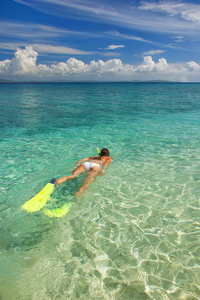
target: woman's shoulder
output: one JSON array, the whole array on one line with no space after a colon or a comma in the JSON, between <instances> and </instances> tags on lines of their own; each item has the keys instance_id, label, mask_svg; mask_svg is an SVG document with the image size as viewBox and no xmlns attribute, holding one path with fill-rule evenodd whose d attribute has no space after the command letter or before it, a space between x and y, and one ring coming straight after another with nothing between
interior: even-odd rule
<instances>
[{"instance_id":1,"label":"woman's shoulder","mask_svg":"<svg viewBox=\"0 0 200 300\"><path fill-rule=\"evenodd\" d=\"M104 160L107 161L111 161L109 162L114 161L112 160L114 159L109 156L104 156Z\"/></svg>"}]
</instances>

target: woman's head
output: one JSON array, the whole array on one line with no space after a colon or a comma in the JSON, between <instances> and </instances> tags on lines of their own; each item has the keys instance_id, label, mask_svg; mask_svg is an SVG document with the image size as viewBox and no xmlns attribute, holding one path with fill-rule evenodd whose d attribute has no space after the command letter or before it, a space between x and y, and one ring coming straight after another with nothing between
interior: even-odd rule
<instances>
[{"instance_id":1,"label":"woman's head","mask_svg":"<svg viewBox=\"0 0 200 300\"><path fill-rule=\"evenodd\" d=\"M105 148L103 148L100 153L100 156L110 156L109 150Z\"/></svg>"}]
</instances>

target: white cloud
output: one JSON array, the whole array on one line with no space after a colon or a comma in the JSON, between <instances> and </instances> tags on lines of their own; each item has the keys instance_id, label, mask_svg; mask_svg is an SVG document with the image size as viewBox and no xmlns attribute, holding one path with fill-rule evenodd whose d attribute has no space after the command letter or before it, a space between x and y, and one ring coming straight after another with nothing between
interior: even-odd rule
<instances>
[{"instance_id":1,"label":"white cloud","mask_svg":"<svg viewBox=\"0 0 200 300\"><path fill-rule=\"evenodd\" d=\"M172 15L175 15L177 12L182 10L184 6L184 4L179 2L180 3L176 3L171 1L166 1L152 2L148 2L142 1L138 8L141 10L147 10L158 11L162 11Z\"/></svg>"},{"instance_id":2,"label":"white cloud","mask_svg":"<svg viewBox=\"0 0 200 300\"><path fill-rule=\"evenodd\" d=\"M122 54L115 52L102 52L100 53L102 56L109 57L114 57L119 56Z\"/></svg>"},{"instance_id":3,"label":"white cloud","mask_svg":"<svg viewBox=\"0 0 200 300\"><path fill-rule=\"evenodd\" d=\"M99 52L85 51L73 48L71 48L63 46L54 46L46 44L30 44L29 46L39 53L43 53L50 54L48 53L55 54L59 54L78 55L87 55L96 54ZM26 47L26 43L0 43L0 49L12 50L16 50L18 48L22 47Z\"/></svg>"},{"instance_id":4,"label":"white cloud","mask_svg":"<svg viewBox=\"0 0 200 300\"><path fill-rule=\"evenodd\" d=\"M117 1L112 2L112 6L105 1L100 2L96 0L73 0L75 1L67 0L34 0L30 1L26 0L14 0L30 7L34 9L61 17L80 18L78 19L83 20L111 24L127 28L136 29L154 32L171 33L178 35L192 35L199 36L198 29L200 28L195 25L200 25L200 5L196 4L167 1L143 2L139 5L130 4Z\"/></svg>"},{"instance_id":5,"label":"white cloud","mask_svg":"<svg viewBox=\"0 0 200 300\"><path fill-rule=\"evenodd\" d=\"M187 65L190 71L200 71L200 65L193 61L189 62L188 61Z\"/></svg>"},{"instance_id":6,"label":"white cloud","mask_svg":"<svg viewBox=\"0 0 200 300\"><path fill-rule=\"evenodd\" d=\"M185 20L200 24L200 5L198 4L181 2L165 1L161 1L156 3L154 2L142 2L142 3L139 8L141 10L145 10L157 12L164 12L172 16L179 15Z\"/></svg>"},{"instance_id":7,"label":"white cloud","mask_svg":"<svg viewBox=\"0 0 200 300\"><path fill-rule=\"evenodd\" d=\"M37 24L31 23L21 23L13 22L1 21L0 24L0 35L3 35L7 37L11 37L24 39L29 38L38 38L39 35L42 39L46 38L50 38L65 35L74 34L74 32L65 30L51 26Z\"/></svg>"},{"instance_id":8,"label":"white cloud","mask_svg":"<svg viewBox=\"0 0 200 300\"><path fill-rule=\"evenodd\" d=\"M184 37L182 36L177 36L173 37L173 38L176 43L182 43L184 41Z\"/></svg>"},{"instance_id":9,"label":"white cloud","mask_svg":"<svg viewBox=\"0 0 200 300\"><path fill-rule=\"evenodd\" d=\"M65 54L76 55L74 54L81 55L89 55L94 54L94 52L88 51L83 51L78 49L61 46L55 46L43 44L32 44L33 49L40 53L52 53L61 54Z\"/></svg>"},{"instance_id":10,"label":"white cloud","mask_svg":"<svg viewBox=\"0 0 200 300\"><path fill-rule=\"evenodd\" d=\"M143 63L139 65L136 69L137 72L143 72L143 73L147 72L151 72L166 73L171 72L173 73L174 71L168 64L166 60L167 59L162 58L158 60L158 63L155 63L152 58L151 56L147 56L145 57L144 58Z\"/></svg>"},{"instance_id":11,"label":"white cloud","mask_svg":"<svg viewBox=\"0 0 200 300\"><path fill-rule=\"evenodd\" d=\"M143 52L142 56L143 55L144 56L149 55L153 56L152 55L160 54L166 52L163 50L149 50L151 51Z\"/></svg>"},{"instance_id":12,"label":"white cloud","mask_svg":"<svg viewBox=\"0 0 200 300\"><path fill-rule=\"evenodd\" d=\"M123 48L126 46L122 45L110 45L106 48L104 49L109 50L113 50L119 48Z\"/></svg>"},{"instance_id":13,"label":"white cloud","mask_svg":"<svg viewBox=\"0 0 200 300\"><path fill-rule=\"evenodd\" d=\"M11 62L11 61L7 59L3 61L0 61L0 74L5 74L5 75L9 73L8 70L10 66Z\"/></svg>"},{"instance_id":14,"label":"white cloud","mask_svg":"<svg viewBox=\"0 0 200 300\"><path fill-rule=\"evenodd\" d=\"M120 32L116 31L110 31L106 33L109 34L107 35L113 36L115 37L124 39L137 41L146 43L155 44L155 43L150 41L137 36L132 35L128 34L121 34Z\"/></svg>"},{"instance_id":15,"label":"white cloud","mask_svg":"<svg viewBox=\"0 0 200 300\"><path fill-rule=\"evenodd\" d=\"M33 50L32 47L27 47L24 49L19 49L15 52L15 56L10 62L9 70L11 73L12 74L16 75L16 74L20 75L29 74L29 73L34 75L35 74L37 73L36 61L37 59L38 53Z\"/></svg>"},{"instance_id":16,"label":"white cloud","mask_svg":"<svg viewBox=\"0 0 200 300\"><path fill-rule=\"evenodd\" d=\"M36 60L37 62L38 53L30 46L23 49L19 49L15 52L15 56L10 60L5 60L0 62L0 71L1 77L6 78L22 80L60 80L58 79L67 80L104 80L151 80L160 79L164 80L179 81L183 80L188 81L192 78L192 80L200 81L200 65L193 61L186 63L169 64L164 57L155 62L150 55L145 57L140 65L123 64L120 59L111 59L104 62L103 60L93 61L87 64L80 60L73 58L68 59L66 62L61 62L53 64L49 66L42 64L37 65Z\"/></svg>"},{"instance_id":17,"label":"white cloud","mask_svg":"<svg viewBox=\"0 0 200 300\"><path fill-rule=\"evenodd\" d=\"M30 40L31 43L36 43L40 40L45 41L43 40L48 40L53 38L74 36L85 37L93 38L97 37L97 34L95 33L80 31L67 30L59 27L45 25L33 23L12 22L4 21L0 21L0 34L1 36L5 36L11 38L19 39L20 41L24 41Z\"/></svg>"},{"instance_id":18,"label":"white cloud","mask_svg":"<svg viewBox=\"0 0 200 300\"><path fill-rule=\"evenodd\" d=\"M144 60L142 64L138 66L136 70L139 72L148 72L152 71L155 67L155 62L153 61L151 56L146 56L148 57L144 57Z\"/></svg>"}]
</instances>

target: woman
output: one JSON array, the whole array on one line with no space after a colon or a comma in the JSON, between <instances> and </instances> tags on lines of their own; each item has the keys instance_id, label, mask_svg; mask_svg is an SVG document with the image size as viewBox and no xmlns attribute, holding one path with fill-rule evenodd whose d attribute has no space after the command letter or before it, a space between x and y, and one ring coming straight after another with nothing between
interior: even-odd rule
<instances>
[{"instance_id":1,"label":"woman","mask_svg":"<svg viewBox=\"0 0 200 300\"><path fill-rule=\"evenodd\" d=\"M106 170L109 165L113 160L110 156L109 150L105 148L103 148L98 156L93 156L86 158L83 159L77 162L75 166L72 170L73 174L69 176L63 177L59 179L57 185L64 182L68 180L71 180L77 177L82 173L88 171L87 175L84 180L82 185L78 192L75 194L76 198L80 196L83 191L87 189L88 185L92 182L94 182L96 178L99 174L104 175ZM102 168L103 165L103 170Z\"/></svg>"}]
</instances>

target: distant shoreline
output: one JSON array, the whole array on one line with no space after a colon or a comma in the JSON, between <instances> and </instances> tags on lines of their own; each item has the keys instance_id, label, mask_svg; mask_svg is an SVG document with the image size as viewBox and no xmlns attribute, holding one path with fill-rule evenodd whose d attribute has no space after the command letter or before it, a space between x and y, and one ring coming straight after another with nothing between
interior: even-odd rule
<instances>
[{"instance_id":1,"label":"distant shoreline","mask_svg":"<svg viewBox=\"0 0 200 300\"><path fill-rule=\"evenodd\" d=\"M70 82L66 81L8 81L0 80L0 84L150 84L148 83L163 84L200 84L200 82L192 82L166 81L162 80L148 81L68 81Z\"/></svg>"}]
</instances>

